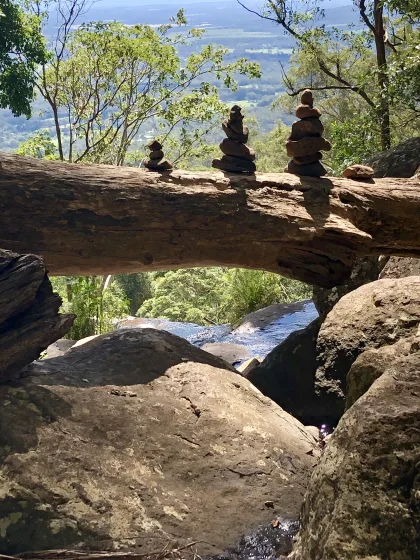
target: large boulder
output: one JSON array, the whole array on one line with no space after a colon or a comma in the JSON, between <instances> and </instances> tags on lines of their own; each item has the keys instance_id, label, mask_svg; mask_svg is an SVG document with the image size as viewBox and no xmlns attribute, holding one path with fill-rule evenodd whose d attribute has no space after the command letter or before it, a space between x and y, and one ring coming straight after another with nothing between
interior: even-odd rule
<instances>
[{"instance_id":1,"label":"large boulder","mask_svg":"<svg viewBox=\"0 0 420 560\"><path fill-rule=\"evenodd\" d=\"M371 158L367 163L375 169L375 177L393 177L408 178L413 176L420 165L420 137L415 137L407 140L385 152L379 154Z\"/></svg>"},{"instance_id":2,"label":"large boulder","mask_svg":"<svg viewBox=\"0 0 420 560\"><path fill-rule=\"evenodd\" d=\"M420 408L419 404L420 388L420 339L410 342L410 351L405 355L400 355L396 345L388 353L388 364L381 375L364 395L360 397L344 415L328 443L324 454L312 477L302 512L300 533L289 560L412 560L420 558ZM365 367L370 364L366 358Z\"/></svg>"},{"instance_id":3,"label":"large boulder","mask_svg":"<svg viewBox=\"0 0 420 560\"><path fill-rule=\"evenodd\" d=\"M347 280L339 285L329 289L313 286L313 300L317 310L321 317L325 317L332 309L337 302L345 295L363 285L371 282L377 280L385 262L381 258L369 256L369 257L360 258L355 261L351 274Z\"/></svg>"},{"instance_id":4,"label":"large boulder","mask_svg":"<svg viewBox=\"0 0 420 560\"><path fill-rule=\"evenodd\" d=\"M315 388L316 358L316 342L321 323L321 319L317 319L305 328L293 333L284 341L270 352L261 364L252 369L247 377L263 393L277 403L285 410L305 424L318 424L335 422L335 418L329 418L330 398L327 394L317 395Z\"/></svg>"},{"instance_id":5,"label":"large boulder","mask_svg":"<svg viewBox=\"0 0 420 560\"><path fill-rule=\"evenodd\" d=\"M341 299L327 316L319 331L316 350L318 363L316 375L316 390L332 398L329 413L339 419L344 411L346 390L346 377L354 361L365 350L391 344L415 332L420 321L420 276L413 276L399 279L385 279L367 284L348 294Z\"/></svg>"},{"instance_id":6,"label":"large boulder","mask_svg":"<svg viewBox=\"0 0 420 560\"><path fill-rule=\"evenodd\" d=\"M386 264L380 274L380 279L387 278L401 278L409 276L420 276L420 259L411 258L407 257L391 257Z\"/></svg>"},{"instance_id":7,"label":"large boulder","mask_svg":"<svg viewBox=\"0 0 420 560\"><path fill-rule=\"evenodd\" d=\"M315 441L299 422L261 394L250 382L239 375L224 361L193 346L183 339L165 332L152 329L120 330L98 337L61 357L33 363L23 378L0 388L0 552L9 555L28 550L75 548L103 550L128 548L147 553L175 540L181 545L196 540L199 553L216 553L233 544L240 535L262 524L267 524L277 515L293 518L297 517L317 454Z\"/></svg>"}]
</instances>

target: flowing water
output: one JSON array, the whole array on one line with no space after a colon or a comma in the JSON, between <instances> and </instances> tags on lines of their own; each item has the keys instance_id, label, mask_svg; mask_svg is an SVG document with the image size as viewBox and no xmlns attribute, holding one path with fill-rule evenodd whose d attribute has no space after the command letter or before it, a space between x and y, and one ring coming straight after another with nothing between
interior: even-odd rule
<instances>
[{"instance_id":1,"label":"flowing water","mask_svg":"<svg viewBox=\"0 0 420 560\"><path fill-rule=\"evenodd\" d=\"M131 319L121 322L117 328L144 328L151 327L170 332L186 339L193 344L199 347L206 343L235 343L246 347L252 356L263 358L292 332L303 328L318 316L316 309L312 302L308 300L292 305L284 305L285 312L262 326L253 326L252 322L242 325L238 328L233 330L227 325L204 326L191 323L174 322L163 319Z\"/></svg>"}]
</instances>

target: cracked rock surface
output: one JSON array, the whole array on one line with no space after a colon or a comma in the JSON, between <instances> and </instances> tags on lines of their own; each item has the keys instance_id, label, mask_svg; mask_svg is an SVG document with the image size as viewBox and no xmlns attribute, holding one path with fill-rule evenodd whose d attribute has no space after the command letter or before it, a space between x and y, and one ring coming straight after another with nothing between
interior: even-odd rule
<instances>
[{"instance_id":1,"label":"cracked rock surface","mask_svg":"<svg viewBox=\"0 0 420 560\"><path fill-rule=\"evenodd\" d=\"M25 377L0 387L0 425L8 428L0 430L0 553L13 554L26 550L73 548L104 550L129 549L144 552L160 549L169 541L177 540L180 545L196 540L199 554L217 553L234 544L238 537L278 516L297 518L317 453L315 441L300 423L263 395L222 360L190 345L187 341L163 331L127 329L98 337L60 357L37 362L30 366Z\"/></svg>"}]
</instances>

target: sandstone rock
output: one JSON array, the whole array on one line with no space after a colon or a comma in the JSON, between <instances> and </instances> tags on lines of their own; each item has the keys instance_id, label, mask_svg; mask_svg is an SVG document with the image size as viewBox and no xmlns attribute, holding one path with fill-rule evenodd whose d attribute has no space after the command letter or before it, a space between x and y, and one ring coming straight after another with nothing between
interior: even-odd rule
<instances>
[{"instance_id":1,"label":"sandstone rock","mask_svg":"<svg viewBox=\"0 0 420 560\"><path fill-rule=\"evenodd\" d=\"M222 127L228 137L220 143L220 148L224 154L221 158L214 159L212 163L212 167L225 171L235 173L252 173L256 171L256 166L253 162L255 159L255 152L249 147L244 144L248 137L248 128L243 126L243 117L241 109L238 105L234 105L231 109L229 119L222 123Z\"/></svg>"},{"instance_id":2,"label":"sandstone rock","mask_svg":"<svg viewBox=\"0 0 420 560\"><path fill-rule=\"evenodd\" d=\"M318 442L320 441L320 431L319 427L315 426L305 426L306 431Z\"/></svg>"},{"instance_id":3,"label":"sandstone rock","mask_svg":"<svg viewBox=\"0 0 420 560\"><path fill-rule=\"evenodd\" d=\"M296 112L296 116L300 119L308 118L312 118L314 117L319 118L321 115L320 111L316 108L311 107L308 105L301 104L297 107Z\"/></svg>"},{"instance_id":4,"label":"sandstone rock","mask_svg":"<svg viewBox=\"0 0 420 560\"><path fill-rule=\"evenodd\" d=\"M225 155L238 157L239 158L248 160L253 161L255 160L255 151L251 148L246 145L233 140L226 137L219 145L221 150Z\"/></svg>"},{"instance_id":5,"label":"sandstone rock","mask_svg":"<svg viewBox=\"0 0 420 560\"><path fill-rule=\"evenodd\" d=\"M76 548L86 550L140 549L143 554L161 548L160 542L170 545L175 539L180 546L196 540L199 554L216 553L234 544L238 536L263 523L270 523L274 515L296 517L316 456L316 447L301 424L265 397L221 360L168 333L148 329L119 331L99 337L59 358L37 362L30 366L27 377L11 384L0 386L0 477L2 491L0 497L0 553L9 555L28 550ZM263 505L268 499L274 503L271 510Z\"/></svg>"},{"instance_id":6,"label":"sandstone rock","mask_svg":"<svg viewBox=\"0 0 420 560\"><path fill-rule=\"evenodd\" d=\"M145 161L144 164L145 167L152 170L171 170L173 167L171 162L167 159L163 158L159 160L150 159Z\"/></svg>"},{"instance_id":7,"label":"sandstone rock","mask_svg":"<svg viewBox=\"0 0 420 560\"><path fill-rule=\"evenodd\" d=\"M69 351L76 342L75 340L71 340L67 338L61 338L49 345L45 352L46 352L46 358L57 358L60 356L64 356L65 353Z\"/></svg>"},{"instance_id":8,"label":"sandstone rock","mask_svg":"<svg viewBox=\"0 0 420 560\"><path fill-rule=\"evenodd\" d=\"M151 140L147 145L150 151L149 159L143 161L143 165L148 169L155 171L163 170L171 170L173 167L172 163L164 157L164 153L162 150L162 144L155 140Z\"/></svg>"},{"instance_id":9,"label":"sandstone rock","mask_svg":"<svg viewBox=\"0 0 420 560\"><path fill-rule=\"evenodd\" d=\"M317 341L317 352L318 366L316 374L316 386L319 393L334 397L329 412L339 420L344 408L346 389L346 377L353 363L362 352L370 348L379 348L411 335L415 332L420 321L420 277L413 276L396 280L390 279L379 280L362 286L341 298L327 316L320 329Z\"/></svg>"},{"instance_id":10,"label":"sandstone rock","mask_svg":"<svg viewBox=\"0 0 420 560\"><path fill-rule=\"evenodd\" d=\"M403 338L391 346L385 346L378 349L370 349L360 354L351 367L347 377L346 410L350 408L357 400L369 390L374 381L376 381L396 359L409 354L412 348L412 344L410 339Z\"/></svg>"},{"instance_id":11,"label":"sandstone rock","mask_svg":"<svg viewBox=\"0 0 420 560\"><path fill-rule=\"evenodd\" d=\"M256 171L256 166L254 162L237 157L224 155L219 159L213 159L212 166L218 169L229 172L237 172L241 173L244 172L248 173L252 173Z\"/></svg>"},{"instance_id":12,"label":"sandstone rock","mask_svg":"<svg viewBox=\"0 0 420 560\"><path fill-rule=\"evenodd\" d=\"M159 160L163 158L164 158L164 152L161 150L156 150L151 152L149 157L150 157L151 160Z\"/></svg>"},{"instance_id":13,"label":"sandstone rock","mask_svg":"<svg viewBox=\"0 0 420 560\"><path fill-rule=\"evenodd\" d=\"M391 257L387 262L384 267L380 274L380 278L401 278L409 276L420 276L420 259L411 258L405 257Z\"/></svg>"},{"instance_id":14,"label":"sandstone rock","mask_svg":"<svg viewBox=\"0 0 420 560\"><path fill-rule=\"evenodd\" d=\"M295 157L293 158L293 162L298 165L301 165L313 163L321 160L322 158L322 153L320 152L316 152L316 153L309 155L299 157Z\"/></svg>"},{"instance_id":15,"label":"sandstone rock","mask_svg":"<svg viewBox=\"0 0 420 560\"><path fill-rule=\"evenodd\" d=\"M385 152L379 154L369 159L366 163L375 169L375 177L395 177L408 178L413 176L420 165L420 136L407 140Z\"/></svg>"},{"instance_id":16,"label":"sandstone rock","mask_svg":"<svg viewBox=\"0 0 420 560\"><path fill-rule=\"evenodd\" d=\"M330 142L326 140L322 137L307 137L297 141L290 140L286 142L286 146L287 154L292 157L299 157L313 154L320 151L331 151L331 146Z\"/></svg>"},{"instance_id":17,"label":"sandstone rock","mask_svg":"<svg viewBox=\"0 0 420 560\"><path fill-rule=\"evenodd\" d=\"M321 321L317 319L304 329L294 332L283 342L271 351L259 366L255 367L248 376L249 380L266 395L295 417L305 424L321 425L323 423L335 423L336 417L330 415L330 408L335 409L334 396L325 393L317 395L315 385L315 375L317 366L316 357L316 343Z\"/></svg>"},{"instance_id":18,"label":"sandstone rock","mask_svg":"<svg viewBox=\"0 0 420 560\"><path fill-rule=\"evenodd\" d=\"M343 176L347 178L358 179L371 179L374 175L374 171L371 167L364 165L357 164L353 164L346 168L343 172Z\"/></svg>"},{"instance_id":19,"label":"sandstone rock","mask_svg":"<svg viewBox=\"0 0 420 560\"><path fill-rule=\"evenodd\" d=\"M242 129L239 133L234 131L229 125L227 120L225 120L222 124L222 128L228 138L244 144L248 141L249 131L248 127L244 125L243 124Z\"/></svg>"},{"instance_id":20,"label":"sandstone rock","mask_svg":"<svg viewBox=\"0 0 420 560\"><path fill-rule=\"evenodd\" d=\"M245 377L247 377L250 372L258 365L262 362L259 358L252 357L242 363L238 366L236 367L237 371L243 375Z\"/></svg>"},{"instance_id":21,"label":"sandstone rock","mask_svg":"<svg viewBox=\"0 0 420 560\"><path fill-rule=\"evenodd\" d=\"M314 163L301 164L301 165L296 164L294 160L290 160L288 164L287 168L284 170L290 173L301 176L314 176L319 177L323 176L327 174L327 172L323 165L319 161L315 161Z\"/></svg>"},{"instance_id":22,"label":"sandstone rock","mask_svg":"<svg viewBox=\"0 0 420 560\"><path fill-rule=\"evenodd\" d=\"M324 127L321 121L317 118L308 118L301 120L297 121L292 124L292 130L291 134L290 139L296 141L306 137L310 137L312 136L317 137L322 136L324 131Z\"/></svg>"},{"instance_id":23,"label":"sandstone rock","mask_svg":"<svg viewBox=\"0 0 420 560\"><path fill-rule=\"evenodd\" d=\"M244 346L239 344L229 343L206 343L200 349L220 358L232 365L239 362L249 359L251 355L248 349Z\"/></svg>"},{"instance_id":24,"label":"sandstone rock","mask_svg":"<svg viewBox=\"0 0 420 560\"><path fill-rule=\"evenodd\" d=\"M377 256L372 257L366 257L355 260L350 276L346 281L330 289L321 288L314 286L313 291L313 300L318 312L321 316L325 316L343 296L361 286L379 279L380 274L384 264Z\"/></svg>"},{"instance_id":25,"label":"sandstone rock","mask_svg":"<svg viewBox=\"0 0 420 560\"><path fill-rule=\"evenodd\" d=\"M160 150L162 149L162 145L159 141L155 140L152 140L148 142L146 146L151 152Z\"/></svg>"},{"instance_id":26,"label":"sandstone rock","mask_svg":"<svg viewBox=\"0 0 420 560\"><path fill-rule=\"evenodd\" d=\"M331 437L323 455L313 474L301 516L301 528L293 551L288 560L336 560L377 559L412 560L420 558L420 480L419 461L420 439L420 352L413 347L412 353L406 356L397 356L370 388L345 414Z\"/></svg>"},{"instance_id":27,"label":"sandstone rock","mask_svg":"<svg viewBox=\"0 0 420 560\"><path fill-rule=\"evenodd\" d=\"M314 100L312 91L309 89L305 89L307 90L304 90L301 96L301 103L305 105L313 106L313 102Z\"/></svg>"}]
</instances>

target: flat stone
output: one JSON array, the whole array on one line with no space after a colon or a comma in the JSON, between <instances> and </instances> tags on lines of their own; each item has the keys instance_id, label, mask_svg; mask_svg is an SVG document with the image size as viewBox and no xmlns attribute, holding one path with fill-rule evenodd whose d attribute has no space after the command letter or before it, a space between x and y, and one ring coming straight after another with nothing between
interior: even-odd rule
<instances>
[{"instance_id":1,"label":"flat stone","mask_svg":"<svg viewBox=\"0 0 420 560\"><path fill-rule=\"evenodd\" d=\"M322 158L322 153L320 152L315 152L317 153L305 156L295 157L293 158L293 162L298 165L301 165L313 163L321 160Z\"/></svg>"},{"instance_id":2,"label":"flat stone","mask_svg":"<svg viewBox=\"0 0 420 560\"><path fill-rule=\"evenodd\" d=\"M311 90L309 89L305 89L307 90L304 90L301 96L301 104L306 105L313 106L313 95Z\"/></svg>"},{"instance_id":3,"label":"flat stone","mask_svg":"<svg viewBox=\"0 0 420 560\"><path fill-rule=\"evenodd\" d=\"M287 154L292 157L298 157L310 155L314 154L320 151L331 151L331 144L326 140L322 137L308 137L297 141L290 140L286 142L286 146Z\"/></svg>"},{"instance_id":4,"label":"flat stone","mask_svg":"<svg viewBox=\"0 0 420 560\"><path fill-rule=\"evenodd\" d=\"M226 119L222 124L222 128L228 138L244 144L248 141L249 131L248 127L242 124L242 128L241 132L237 132L231 128L228 121Z\"/></svg>"},{"instance_id":5,"label":"flat stone","mask_svg":"<svg viewBox=\"0 0 420 560\"><path fill-rule=\"evenodd\" d=\"M155 150L150 153L149 158L151 160L159 160L163 158L164 158L164 152L161 150Z\"/></svg>"},{"instance_id":6,"label":"flat stone","mask_svg":"<svg viewBox=\"0 0 420 560\"><path fill-rule=\"evenodd\" d=\"M316 117L312 117L297 121L292 124L292 131L289 139L295 141L299 140L306 137L315 137L322 136L324 131L324 127L321 121Z\"/></svg>"},{"instance_id":7,"label":"flat stone","mask_svg":"<svg viewBox=\"0 0 420 560\"><path fill-rule=\"evenodd\" d=\"M301 176L306 176L319 177L323 176L327 174L327 172L324 167L319 161L312 163L301 165L297 165L292 159L288 164L286 171L293 174Z\"/></svg>"},{"instance_id":8,"label":"flat stone","mask_svg":"<svg viewBox=\"0 0 420 560\"><path fill-rule=\"evenodd\" d=\"M245 144L243 144L228 138L225 138L219 145L221 150L225 155L232 156L245 159L251 161L255 161L255 151L251 148Z\"/></svg>"},{"instance_id":9,"label":"flat stone","mask_svg":"<svg viewBox=\"0 0 420 560\"><path fill-rule=\"evenodd\" d=\"M346 168L343 172L343 176L347 178L362 179L371 179L374 175L374 171L371 167L364 165L358 164L354 164Z\"/></svg>"},{"instance_id":10,"label":"flat stone","mask_svg":"<svg viewBox=\"0 0 420 560\"><path fill-rule=\"evenodd\" d=\"M169 170L173 168L173 166L171 162L167 159L163 158L159 160L145 160L144 162L144 166L149 169L154 170Z\"/></svg>"},{"instance_id":11,"label":"flat stone","mask_svg":"<svg viewBox=\"0 0 420 560\"><path fill-rule=\"evenodd\" d=\"M213 160L212 165L215 168L225 171L235 173L254 173L256 170L256 166L254 162L244 159L232 156L223 155L222 158Z\"/></svg>"},{"instance_id":12,"label":"flat stone","mask_svg":"<svg viewBox=\"0 0 420 560\"><path fill-rule=\"evenodd\" d=\"M318 119L321 115L321 112L316 108L311 107L307 105L300 104L297 108L295 113L297 117L301 119L305 118L318 117Z\"/></svg>"},{"instance_id":13,"label":"flat stone","mask_svg":"<svg viewBox=\"0 0 420 560\"><path fill-rule=\"evenodd\" d=\"M162 145L159 141L155 140L152 140L147 143L147 146L151 152L152 151L160 150L162 149Z\"/></svg>"},{"instance_id":14,"label":"flat stone","mask_svg":"<svg viewBox=\"0 0 420 560\"><path fill-rule=\"evenodd\" d=\"M235 132L239 134L243 134L244 127L243 123L243 119L234 121L230 119L228 121L228 126Z\"/></svg>"}]
</instances>

